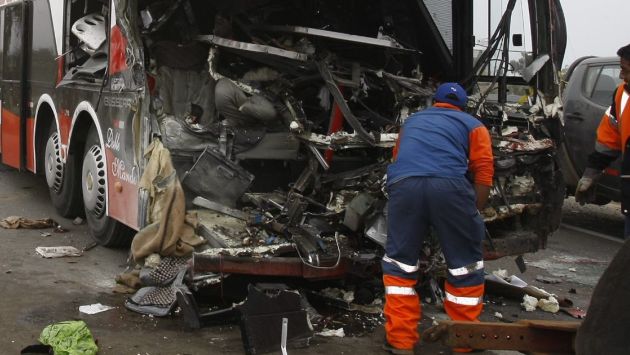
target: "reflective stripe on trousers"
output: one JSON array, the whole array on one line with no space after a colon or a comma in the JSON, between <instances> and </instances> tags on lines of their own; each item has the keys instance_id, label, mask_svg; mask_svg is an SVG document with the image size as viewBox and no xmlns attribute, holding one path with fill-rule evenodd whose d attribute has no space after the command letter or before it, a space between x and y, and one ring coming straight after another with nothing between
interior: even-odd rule
<instances>
[{"instance_id":1,"label":"reflective stripe on trousers","mask_svg":"<svg viewBox=\"0 0 630 355\"><path fill-rule=\"evenodd\" d=\"M483 307L484 284L466 287L455 287L447 281L445 284L445 288L446 298L444 304L444 308L451 319L457 321L478 321L478 318L482 311Z\"/></svg>"},{"instance_id":2,"label":"reflective stripe on trousers","mask_svg":"<svg viewBox=\"0 0 630 355\"><path fill-rule=\"evenodd\" d=\"M421 316L420 302L414 288L417 280L389 275L384 275L383 280L386 292L385 297L385 304L383 312L385 317L385 327L387 342L394 347L398 349L412 349L419 340L418 326Z\"/></svg>"},{"instance_id":3,"label":"reflective stripe on trousers","mask_svg":"<svg viewBox=\"0 0 630 355\"><path fill-rule=\"evenodd\" d=\"M447 300L456 304L464 306L475 306L483 302L483 298L481 297L461 297L455 296L449 293L449 292L445 292L446 300Z\"/></svg>"},{"instance_id":4,"label":"reflective stripe on trousers","mask_svg":"<svg viewBox=\"0 0 630 355\"><path fill-rule=\"evenodd\" d=\"M463 276L467 275L484 268L484 264L483 260L479 260L481 261L478 261L462 267L453 269L448 269L449 273L454 276Z\"/></svg>"},{"instance_id":5,"label":"reflective stripe on trousers","mask_svg":"<svg viewBox=\"0 0 630 355\"><path fill-rule=\"evenodd\" d=\"M383 261L394 265L404 272L405 273L411 274L416 272L420 269L418 264L414 265L410 265L403 263L391 258L386 255L384 255L382 259Z\"/></svg>"},{"instance_id":6,"label":"reflective stripe on trousers","mask_svg":"<svg viewBox=\"0 0 630 355\"><path fill-rule=\"evenodd\" d=\"M414 288L412 287L388 286L387 287L386 285L385 290L386 295L397 295L412 296L417 295L417 294Z\"/></svg>"}]
</instances>

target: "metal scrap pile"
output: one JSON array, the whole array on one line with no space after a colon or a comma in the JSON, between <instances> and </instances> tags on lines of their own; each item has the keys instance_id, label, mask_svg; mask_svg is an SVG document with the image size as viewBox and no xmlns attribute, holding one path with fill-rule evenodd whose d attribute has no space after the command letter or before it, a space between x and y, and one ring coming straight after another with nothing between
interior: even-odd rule
<instances>
[{"instance_id":1,"label":"metal scrap pile","mask_svg":"<svg viewBox=\"0 0 630 355\"><path fill-rule=\"evenodd\" d=\"M160 16L160 2L149 2L139 10L144 22L140 30L153 60L158 89L151 98L153 111L166 147L171 151L178 174L199 217L201 235L208 240L208 249L194 254L194 269L199 286L220 282L220 274L291 276L310 279L343 278L350 272L367 278L376 276L386 237L386 213L385 172L402 123L410 114L430 106L435 83L439 80L439 57L432 44L443 40L438 32L416 37L418 20L429 21L418 8L430 5L408 1L386 5L374 0L360 4L307 0L295 2L281 1L258 1L243 3L182 1ZM488 225L487 257L493 258L535 251L544 246L548 234L556 228L563 194L562 181L554 160L555 146L546 123L552 115L538 94L530 93L520 103L494 103L485 92L470 101L470 108L492 132L495 158L495 185L487 208L482 212ZM422 262L431 271L439 272L440 251L436 243L428 243ZM189 44L172 46L173 29L179 29L177 40ZM358 20L351 23L345 20L348 13Z\"/></svg>"}]
</instances>

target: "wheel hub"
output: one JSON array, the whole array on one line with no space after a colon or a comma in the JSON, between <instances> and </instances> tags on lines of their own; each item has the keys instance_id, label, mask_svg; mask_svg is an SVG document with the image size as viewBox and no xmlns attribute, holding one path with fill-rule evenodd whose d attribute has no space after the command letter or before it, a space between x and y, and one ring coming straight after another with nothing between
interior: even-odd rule
<instances>
[{"instance_id":1,"label":"wheel hub","mask_svg":"<svg viewBox=\"0 0 630 355\"><path fill-rule=\"evenodd\" d=\"M101 148L97 145L93 145L88 151L84 158L82 170L82 188L84 204L87 211L97 217L101 217L105 211L105 196L106 192L105 183L105 178L106 174L104 157Z\"/></svg>"},{"instance_id":2,"label":"wheel hub","mask_svg":"<svg viewBox=\"0 0 630 355\"><path fill-rule=\"evenodd\" d=\"M62 186L63 180L64 165L61 159L61 146L59 136L57 132L56 132L50 136L47 142L45 152L45 174L48 187L56 192L60 192Z\"/></svg>"}]
</instances>

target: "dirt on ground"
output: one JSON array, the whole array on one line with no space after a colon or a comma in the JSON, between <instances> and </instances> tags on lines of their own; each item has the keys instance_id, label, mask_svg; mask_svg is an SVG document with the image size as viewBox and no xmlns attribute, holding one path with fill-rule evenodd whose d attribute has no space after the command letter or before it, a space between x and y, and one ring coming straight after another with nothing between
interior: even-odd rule
<instances>
[{"instance_id":1,"label":"dirt on ground","mask_svg":"<svg viewBox=\"0 0 630 355\"><path fill-rule=\"evenodd\" d=\"M100 348L99 354L244 354L238 324L213 325L196 330L187 329L179 312L164 318L145 316L127 310L123 305L128 295L113 294L114 277L127 268L128 251L95 247L85 225L74 225L71 220L61 218L54 212L49 200L45 182L42 178L1 167L0 172L0 219L12 215L34 218L51 217L67 231L58 234L53 230L0 230L0 236L3 246L0 250L0 330L4 335L0 341L1 353L15 354L28 345L37 343L42 329L47 325L61 321L81 319L87 323ZM619 241L595 238L589 234L561 227L550 239L546 249L534 254L524 255L528 271L520 273L512 257L486 263L486 272L502 269L554 294L571 299L575 307L587 309L591 293L599 277L620 245ZM380 354L383 340L382 315L352 312L328 307L323 313L328 328L344 327L346 337L313 336L309 348L288 350L290 354ZM620 237L624 222L615 205L584 208L567 199L565 210L565 223ZM564 313L553 314L540 311L526 312L521 309L520 300L489 294L485 297L484 321L512 322L524 319L549 319L572 321L576 319ZM80 257L44 259L35 252L37 246L73 246L84 251ZM427 303L423 305L423 317L419 328L421 332L437 320L447 319L441 307ZM93 315L80 314L78 307L95 303L113 306L112 310ZM449 349L439 344L422 344L419 349L428 354L450 353ZM555 279L558 283L546 283L535 279ZM506 352L485 351L489 354Z\"/></svg>"}]
</instances>

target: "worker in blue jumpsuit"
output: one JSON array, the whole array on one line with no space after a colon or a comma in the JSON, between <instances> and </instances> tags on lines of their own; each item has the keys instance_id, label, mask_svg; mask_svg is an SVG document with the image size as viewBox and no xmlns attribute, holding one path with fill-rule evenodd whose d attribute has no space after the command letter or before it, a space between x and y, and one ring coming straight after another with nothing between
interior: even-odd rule
<instances>
[{"instance_id":1,"label":"worker in blue jumpsuit","mask_svg":"<svg viewBox=\"0 0 630 355\"><path fill-rule=\"evenodd\" d=\"M467 101L466 91L457 83L446 83L439 86L435 94L433 107L410 116L404 123L394 152L395 162L390 165L387 172L388 210L388 237L382 265L386 297L386 303L384 308L386 337L385 350L395 354L412 354L414 346L419 340L417 325L421 317L420 302L415 290L418 274L419 257L424 239L431 226L437 234L448 267L444 307L451 320L477 321L482 309L484 286L482 244L485 233L485 225L479 211L487 201L494 173L490 133L480 121L463 111ZM464 352L471 349L453 349Z\"/></svg>"}]
</instances>

